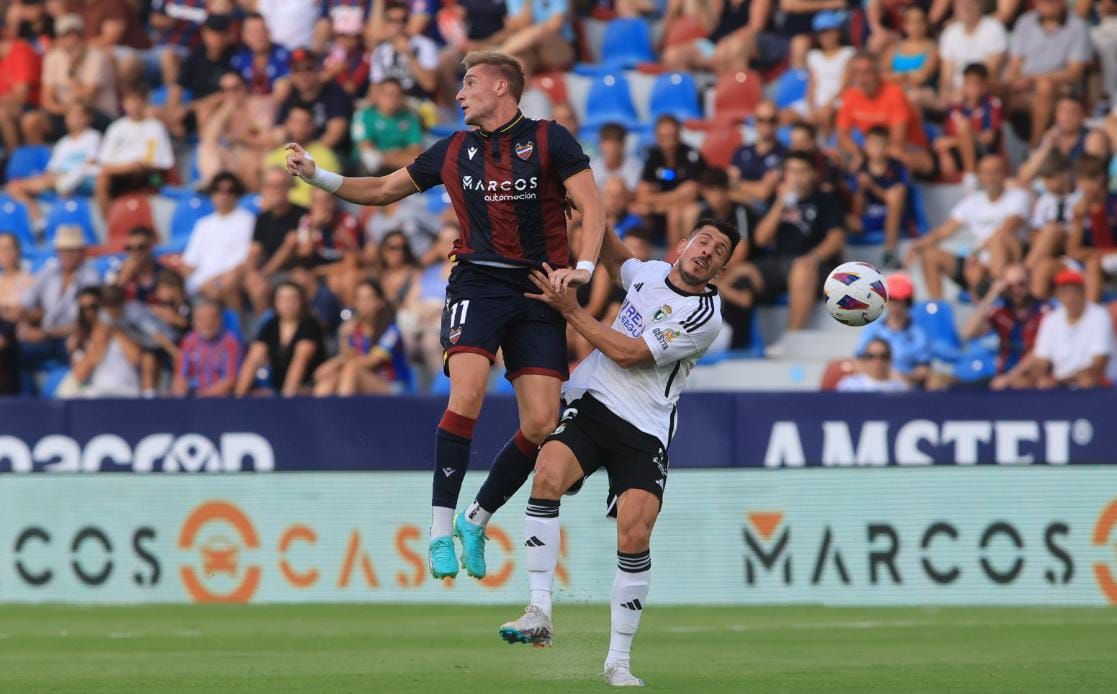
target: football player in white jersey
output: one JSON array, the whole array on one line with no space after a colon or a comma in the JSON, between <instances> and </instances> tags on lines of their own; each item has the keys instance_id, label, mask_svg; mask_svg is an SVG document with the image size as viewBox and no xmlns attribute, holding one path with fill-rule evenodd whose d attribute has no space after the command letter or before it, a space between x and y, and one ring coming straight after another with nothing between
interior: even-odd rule
<instances>
[{"instance_id":1,"label":"football player in white jersey","mask_svg":"<svg viewBox=\"0 0 1117 694\"><path fill-rule=\"evenodd\" d=\"M627 293L621 309L611 328L603 325L578 304L573 291L556 292L541 272L533 277L542 294L530 295L552 306L597 349L577 367L562 392L568 406L559 425L540 450L525 520L524 532L531 599L524 616L501 627L501 637L509 643L550 644L553 637L551 592L560 546L559 506L561 496L602 466L608 473L611 497L616 499L618 569L611 594L612 632L604 673L607 683L616 686L643 686L630 670L631 646L650 586L650 535L660 509L668 470L667 448L677 427L676 402L692 369L716 338L721 326L720 298L710 282L721 273L741 238L734 226L702 219L678 248L678 261L673 265L659 261L639 262L613 234L607 233L601 257L610 274Z\"/></svg>"}]
</instances>

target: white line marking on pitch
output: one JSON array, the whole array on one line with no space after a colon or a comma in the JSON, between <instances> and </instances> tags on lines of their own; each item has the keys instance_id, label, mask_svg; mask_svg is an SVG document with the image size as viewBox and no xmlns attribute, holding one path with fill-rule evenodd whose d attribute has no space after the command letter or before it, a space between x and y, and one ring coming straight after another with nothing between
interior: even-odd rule
<instances>
[{"instance_id":1,"label":"white line marking on pitch","mask_svg":"<svg viewBox=\"0 0 1117 694\"><path fill-rule=\"evenodd\" d=\"M759 631L851 629L905 628L939 626L954 627L1006 626L1060 626L1080 624L1117 624L1117 620L1082 620L1050 619L1045 620L1001 621L976 620L934 621L929 620L863 621L768 624L733 624L718 626L671 626L663 627L664 631L675 633L746 632Z\"/></svg>"}]
</instances>

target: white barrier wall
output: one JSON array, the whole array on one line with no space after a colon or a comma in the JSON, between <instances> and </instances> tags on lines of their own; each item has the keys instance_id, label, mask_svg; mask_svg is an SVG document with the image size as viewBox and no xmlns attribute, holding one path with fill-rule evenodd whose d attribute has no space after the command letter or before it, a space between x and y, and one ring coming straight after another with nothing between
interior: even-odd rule
<instances>
[{"instance_id":1,"label":"white barrier wall","mask_svg":"<svg viewBox=\"0 0 1117 694\"><path fill-rule=\"evenodd\" d=\"M1117 602L1117 467L1007 468L967 467L672 471L653 547L652 601L660 603L1005 604L1100 605ZM463 575L455 582L434 582L425 569L430 474L417 472L260 474L256 475L158 476L127 475L5 476L0 481L0 601L137 602L524 602L526 586L520 535L526 491L515 497L490 526L489 577L480 583ZM605 479L598 476L578 496L565 498L558 600L599 601L606 599L615 568L614 522L604 518ZM470 473L463 488L469 494L480 485L483 473Z\"/></svg>"}]
</instances>

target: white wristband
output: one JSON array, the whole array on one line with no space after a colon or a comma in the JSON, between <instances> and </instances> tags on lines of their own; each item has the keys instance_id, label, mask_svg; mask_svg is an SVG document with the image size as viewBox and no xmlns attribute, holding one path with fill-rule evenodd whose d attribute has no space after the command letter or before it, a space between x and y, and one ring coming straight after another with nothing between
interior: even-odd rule
<instances>
[{"instance_id":1,"label":"white wristband","mask_svg":"<svg viewBox=\"0 0 1117 694\"><path fill-rule=\"evenodd\" d=\"M595 265L593 262L586 260L580 260L576 265L576 270L584 270L588 271L591 276L595 273Z\"/></svg>"},{"instance_id":2,"label":"white wristband","mask_svg":"<svg viewBox=\"0 0 1117 694\"><path fill-rule=\"evenodd\" d=\"M310 178L300 173L300 178L311 185L322 189L332 194L336 192L341 186L343 182L343 177L336 173L327 170L320 166L316 166L315 174ZM311 162L315 162L308 151L304 157Z\"/></svg>"}]
</instances>

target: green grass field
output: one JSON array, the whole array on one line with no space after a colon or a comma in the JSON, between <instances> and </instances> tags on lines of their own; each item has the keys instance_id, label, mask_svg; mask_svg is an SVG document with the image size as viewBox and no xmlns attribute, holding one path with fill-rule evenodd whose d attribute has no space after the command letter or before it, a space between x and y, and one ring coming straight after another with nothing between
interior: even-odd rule
<instances>
[{"instance_id":1,"label":"green grass field","mask_svg":"<svg viewBox=\"0 0 1117 694\"><path fill-rule=\"evenodd\" d=\"M496 637L499 624L518 615L518 607L380 606L363 604L322 606L154 606L128 607L0 606L0 692L15 694L38 692L286 692L423 692L468 693L604 691L607 687L596 679L607 643L608 611L604 606L558 604L556 645L548 650L506 645ZM644 618L633 659L634 672L647 680L652 691L724 692L1044 692L1117 692L1117 610L1008 608L685 608L652 606Z\"/></svg>"}]
</instances>

